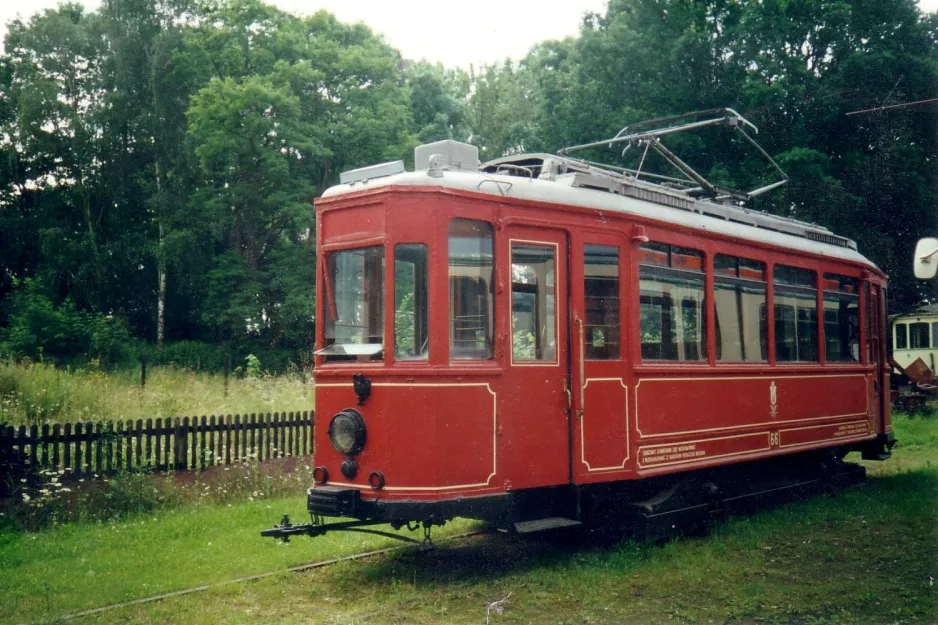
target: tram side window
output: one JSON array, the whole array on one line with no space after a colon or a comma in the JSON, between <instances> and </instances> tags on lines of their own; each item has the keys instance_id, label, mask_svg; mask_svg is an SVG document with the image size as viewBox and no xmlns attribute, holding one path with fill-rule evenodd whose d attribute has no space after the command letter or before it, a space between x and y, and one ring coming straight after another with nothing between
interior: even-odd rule
<instances>
[{"instance_id":1,"label":"tram side window","mask_svg":"<svg viewBox=\"0 0 938 625\"><path fill-rule=\"evenodd\" d=\"M766 303L766 272L764 263L725 255L717 255L714 259L714 287L716 338L716 360L727 362L748 362L765 361L767 357L767 327L765 323L764 310Z\"/></svg>"},{"instance_id":2,"label":"tram side window","mask_svg":"<svg viewBox=\"0 0 938 625\"><path fill-rule=\"evenodd\" d=\"M897 323L895 326L895 349L908 349L907 325L903 323Z\"/></svg>"},{"instance_id":3,"label":"tram side window","mask_svg":"<svg viewBox=\"0 0 938 625\"><path fill-rule=\"evenodd\" d=\"M775 308L774 312L776 357L778 362L816 362L818 358L817 307L816 295L817 291L816 274L812 271L795 267L775 266L773 281Z\"/></svg>"},{"instance_id":4,"label":"tram side window","mask_svg":"<svg viewBox=\"0 0 938 625\"><path fill-rule=\"evenodd\" d=\"M702 252L670 245L650 242L641 246L639 254L640 302L640 327L641 355L644 360L702 361L707 360L705 276Z\"/></svg>"},{"instance_id":5,"label":"tram side window","mask_svg":"<svg viewBox=\"0 0 938 625\"><path fill-rule=\"evenodd\" d=\"M428 356L428 310L427 287L427 246L423 244L400 244L395 247L394 284L395 297L394 326L395 359L400 360L426 360Z\"/></svg>"},{"instance_id":6,"label":"tram side window","mask_svg":"<svg viewBox=\"0 0 938 625\"><path fill-rule=\"evenodd\" d=\"M511 243L512 304L512 352L514 361L556 361L556 302L555 247L522 243Z\"/></svg>"},{"instance_id":7,"label":"tram side window","mask_svg":"<svg viewBox=\"0 0 938 625\"><path fill-rule=\"evenodd\" d=\"M911 349L926 349L930 347L929 334L929 323L917 322L908 324L909 330L909 343Z\"/></svg>"},{"instance_id":8,"label":"tram side window","mask_svg":"<svg viewBox=\"0 0 938 625\"><path fill-rule=\"evenodd\" d=\"M612 360L620 358L619 323L619 249L614 246L587 244L584 248L585 267L584 272L585 280L584 284L586 317L585 324L585 358L592 360Z\"/></svg>"},{"instance_id":9,"label":"tram side window","mask_svg":"<svg viewBox=\"0 0 938 625\"><path fill-rule=\"evenodd\" d=\"M494 265L493 226L488 222L464 219L455 219L450 222L448 243L450 303L450 359L492 359L494 355Z\"/></svg>"},{"instance_id":10,"label":"tram side window","mask_svg":"<svg viewBox=\"0 0 938 625\"><path fill-rule=\"evenodd\" d=\"M859 362L859 298L858 293L859 283L858 279L836 274L824 274L823 286L825 349L826 360L830 362Z\"/></svg>"},{"instance_id":11,"label":"tram side window","mask_svg":"<svg viewBox=\"0 0 938 625\"><path fill-rule=\"evenodd\" d=\"M932 322L932 348L938 348L938 322Z\"/></svg>"}]
</instances>

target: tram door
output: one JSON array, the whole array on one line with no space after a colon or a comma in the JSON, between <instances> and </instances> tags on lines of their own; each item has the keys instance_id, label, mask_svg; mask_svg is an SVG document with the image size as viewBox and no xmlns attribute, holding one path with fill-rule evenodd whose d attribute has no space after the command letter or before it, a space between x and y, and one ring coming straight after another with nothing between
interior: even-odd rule
<instances>
[{"instance_id":1,"label":"tram door","mask_svg":"<svg viewBox=\"0 0 938 625\"><path fill-rule=\"evenodd\" d=\"M626 288L624 268L629 266L625 255L628 250L620 238L607 235L587 234L576 239L573 245L571 281L573 294L572 355L574 425L573 476L576 484L613 479L628 466L630 451L630 435L628 419L629 382L626 361L625 311L620 308Z\"/></svg>"},{"instance_id":2,"label":"tram door","mask_svg":"<svg viewBox=\"0 0 938 625\"><path fill-rule=\"evenodd\" d=\"M508 390L499 410L499 466L507 466L513 489L564 484L569 483L570 443L566 388L569 368L568 337L569 301L567 285L568 244L565 231L548 228L506 226L500 253L510 259L507 272L499 277L499 299L511 313L507 335L499 338L499 345L506 350L509 366L503 374L504 387Z\"/></svg>"},{"instance_id":3,"label":"tram door","mask_svg":"<svg viewBox=\"0 0 938 625\"><path fill-rule=\"evenodd\" d=\"M883 366L884 343L883 339L884 331L884 322L882 292L880 285L870 284L870 300L868 310L870 321L870 363L874 369L872 389L874 394L872 398L877 431L884 432L886 426L885 417L884 398L889 386L888 372Z\"/></svg>"}]
</instances>

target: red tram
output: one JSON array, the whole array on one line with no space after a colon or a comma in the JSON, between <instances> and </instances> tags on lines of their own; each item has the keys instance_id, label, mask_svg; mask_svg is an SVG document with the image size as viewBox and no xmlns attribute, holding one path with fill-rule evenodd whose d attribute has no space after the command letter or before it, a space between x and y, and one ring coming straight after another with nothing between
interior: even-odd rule
<instances>
[{"instance_id":1,"label":"red tram","mask_svg":"<svg viewBox=\"0 0 938 625\"><path fill-rule=\"evenodd\" d=\"M664 534L750 498L855 479L863 470L840 462L846 452L857 449L867 458L886 459L892 442L884 348L886 276L849 241L821 227L741 208L737 195L690 176L693 188L672 179L551 154L524 154L481 164L474 146L447 141L416 148L416 171L406 172L400 162L348 172L315 203L318 228L315 484L307 494L313 525L293 526L287 521L265 535L311 534L378 523L434 525L457 516L486 520L521 531L576 524L595 514L628 517L646 533ZM621 136L633 144L660 147L661 130ZM711 118L733 128L749 123L727 108ZM324 516L357 518L352 522L324 524Z\"/></svg>"}]
</instances>

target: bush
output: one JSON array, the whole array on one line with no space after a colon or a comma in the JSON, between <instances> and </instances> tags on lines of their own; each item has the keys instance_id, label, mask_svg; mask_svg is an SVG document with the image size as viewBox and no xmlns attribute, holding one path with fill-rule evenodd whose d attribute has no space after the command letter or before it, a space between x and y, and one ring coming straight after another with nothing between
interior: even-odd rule
<instances>
[{"instance_id":1,"label":"bush","mask_svg":"<svg viewBox=\"0 0 938 625\"><path fill-rule=\"evenodd\" d=\"M260 360L253 354L249 354L245 359L245 366L244 368L245 376L249 378L256 378L261 376L262 372Z\"/></svg>"},{"instance_id":2,"label":"bush","mask_svg":"<svg viewBox=\"0 0 938 625\"><path fill-rule=\"evenodd\" d=\"M147 345L145 352L148 358L148 362L153 365L167 365L199 371L221 371L224 367L224 346L197 341L177 341L179 342L166 343L161 350L154 345Z\"/></svg>"},{"instance_id":3,"label":"bush","mask_svg":"<svg viewBox=\"0 0 938 625\"><path fill-rule=\"evenodd\" d=\"M68 299L56 306L39 281L27 278L21 288L12 295L12 309L8 326L0 338L0 350L20 358L26 357L38 360L47 356L60 361L88 353L91 345L92 331L91 316L76 309Z\"/></svg>"},{"instance_id":4,"label":"bush","mask_svg":"<svg viewBox=\"0 0 938 625\"><path fill-rule=\"evenodd\" d=\"M250 343L231 353L232 363L241 362L249 355L254 355L261 362L263 371L268 374L278 375L295 369L306 361L311 362L312 357L304 357L305 351L287 348L272 348Z\"/></svg>"},{"instance_id":5,"label":"bush","mask_svg":"<svg viewBox=\"0 0 938 625\"><path fill-rule=\"evenodd\" d=\"M134 340L126 323L123 319L107 316L98 316L92 324L90 347L90 354L99 361L102 366L115 366L130 363L133 359L133 348Z\"/></svg>"},{"instance_id":6,"label":"bush","mask_svg":"<svg viewBox=\"0 0 938 625\"><path fill-rule=\"evenodd\" d=\"M133 346L135 342L125 321L114 316L88 313L77 310L68 298L57 306L38 280L26 279L20 289L13 294L9 325L0 335L0 353L8 354L16 358L27 358L40 361L49 358L60 365L70 361L96 360L98 365L113 367L128 363L133 357Z\"/></svg>"},{"instance_id":7,"label":"bush","mask_svg":"<svg viewBox=\"0 0 938 625\"><path fill-rule=\"evenodd\" d=\"M166 343L162 349L152 344L147 344L140 350L147 355L149 364L156 366L169 366L196 371L223 372L226 346L198 341L178 341ZM312 359L310 350L282 349L271 348L251 342L243 344L228 345L231 371L233 375L239 367L242 372L246 372L246 359L250 356L257 358L262 364L262 370L267 373L278 374L287 372L302 364L308 365Z\"/></svg>"}]
</instances>

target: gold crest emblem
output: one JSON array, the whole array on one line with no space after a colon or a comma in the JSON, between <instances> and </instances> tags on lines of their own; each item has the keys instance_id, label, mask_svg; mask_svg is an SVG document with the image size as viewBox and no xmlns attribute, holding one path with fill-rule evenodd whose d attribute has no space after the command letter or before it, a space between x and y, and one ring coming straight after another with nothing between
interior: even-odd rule
<instances>
[{"instance_id":1,"label":"gold crest emblem","mask_svg":"<svg viewBox=\"0 0 938 625\"><path fill-rule=\"evenodd\" d=\"M776 385L775 381L772 381L769 388L770 394L770 416L774 419L776 417L778 412L777 405L777 392Z\"/></svg>"}]
</instances>

